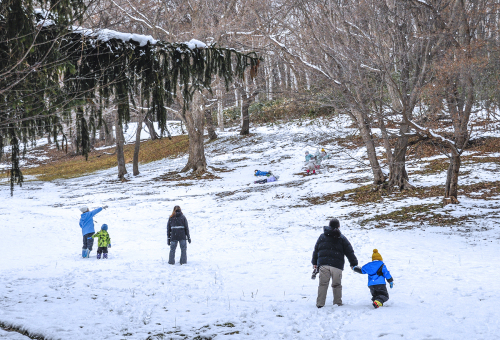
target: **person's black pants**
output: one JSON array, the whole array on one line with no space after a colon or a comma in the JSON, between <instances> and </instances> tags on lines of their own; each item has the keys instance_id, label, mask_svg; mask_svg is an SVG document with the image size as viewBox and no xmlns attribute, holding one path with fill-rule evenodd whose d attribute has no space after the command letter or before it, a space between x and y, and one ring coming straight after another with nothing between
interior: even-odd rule
<instances>
[{"instance_id":1,"label":"person's black pants","mask_svg":"<svg viewBox=\"0 0 500 340\"><path fill-rule=\"evenodd\" d=\"M381 284L379 285L375 285L369 286L370 291L372 295L372 301L378 300L379 302L384 303L389 300L389 295L387 289L386 284Z\"/></svg>"},{"instance_id":2,"label":"person's black pants","mask_svg":"<svg viewBox=\"0 0 500 340\"><path fill-rule=\"evenodd\" d=\"M94 232L90 233L83 235L83 245L82 249L87 249L92 250L93 245L94 241L94 238L93 240L92 235L94 235Z\"/></svg>"},{"instance_id":3,"label":"person's black pants","mask_svg":"<svg viewBox=\"0 0 500 340\"><path fill-rule=\"evenodd\" d=\"M97 252L99 254L103 253L107 254L108 252L108 248L106 247L98 247Z\"/></svg>"}]
</instances>

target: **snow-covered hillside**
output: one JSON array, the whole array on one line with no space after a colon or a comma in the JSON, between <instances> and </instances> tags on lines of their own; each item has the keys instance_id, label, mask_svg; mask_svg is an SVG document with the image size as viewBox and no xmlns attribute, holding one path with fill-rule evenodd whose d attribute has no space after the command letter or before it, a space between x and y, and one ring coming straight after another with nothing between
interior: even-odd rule
<instances>
[{"instance_id":1,"label":"snow-covered hillside","mask_svg":"<svg viewBox=\"0 0 500 340\"><path fill-rule=\"evenodd\" d=\"M0 323L16 326L49 339L429 339L500 339L500 283L496 264L500 258L499 196L484 199L460 198L461 204L438 208L457 216L467 215L478 216L456 227L440 227L417 223L395 224L389 221L382 229L374 220L361 227L360 220L408 205L438 203L440 199L409 199L357 205L347 200L313 204L306 199L352 188L369 183L370 171L355 159L364 156L364 149L341 150L333 142L326 148L336 152L319 175L303 177L304 150L315 151L319 143L350 132L333 122L318 125L291 123L279 126L254 128L252 136L242 137L231 131L223 133L217 141L207 144L207 159L214 178L199 180L177 178L174 172L182 168L187 158L169 159L141 166L141 175L123 183L116 181L116 168L76 179L26 183L11 196L8 186L0 186L2 253L0 268ZM333 306L331 289L324 309L316 309L317 280L311 280L311 258L313 247L324 226L331 217L340 218L342 231L352 244L360 264L369 263L373 248L377 248L395 279L387 305L376 310L372 307L366 277L352 272L347 264L343 274L343 307ZM108 224L112 243L108 260L96 260L95 247L89 259L81 259L81 232L78 223L81 205L110 207L95 217L96 225ZM173 206L179 204L189 221L192 242L188 247L188 264L167 265L166 224ZM500 167L490 164L478 168L460 183L495 180ZM255 169L271 170L281 176L278 182L261 185L253 183ZM443 174L411 178L416 186L444 184ZM0 331L0 336L23 337Z\"/></svg>"}]
</instances>

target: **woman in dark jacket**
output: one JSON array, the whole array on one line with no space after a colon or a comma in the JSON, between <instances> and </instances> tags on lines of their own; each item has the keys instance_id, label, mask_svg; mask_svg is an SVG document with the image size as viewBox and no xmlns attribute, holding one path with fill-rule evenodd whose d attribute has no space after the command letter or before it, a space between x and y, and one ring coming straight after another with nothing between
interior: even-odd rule
<instances>
[{"instance_id":1,"label":"woman in dark jacket","mask_svg":"<svg viewBox=\"0 0 500 340\"><path fill-rule=\"evenodd\" d=\"M332 279L333 298L333 305L342 306L342 287L341 282L342 276L342 272L344 268L344 255L348 258L351 267L357 266L358 262L351 245L345 236L339 230L340 224L337 219L332 219L328 226L324 226L324 233L318 238L313 252L312 263L314 268L319 267L319 280L318 295L316 304L318 308L322 308L325 304L329 281Z\"/></svg>"},{"instance_id":2,"label":"woman in dark jacket","mask_svg":"<svg viewBox=\"0 0 500 340\"><path fill-rule=\"evenodd\" d=\"M175 206L171 215L168 221L167 228L167 242L170 247L169 259L168 263L174 265L175 263L175 253L178 242L180 244L181 252L180 265L187 263L187 247L186 240L191 243L187 219L182 213L180 206Z\"/></svg>"}]
</instances>

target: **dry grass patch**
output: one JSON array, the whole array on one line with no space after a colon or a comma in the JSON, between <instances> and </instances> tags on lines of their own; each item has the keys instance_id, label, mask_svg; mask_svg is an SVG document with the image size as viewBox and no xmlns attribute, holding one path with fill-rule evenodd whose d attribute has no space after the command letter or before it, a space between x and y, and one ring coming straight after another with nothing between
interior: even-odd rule
<instances>
[{"instance_id":1,"label":"dry grass patch","mask_svg":"<svg viewBox=\"0 0 500 340\"><path fill-rule=\"evenodd\" d=\"M472 151L476 151L482 153L486 153L499 152L500 150L500 137L480 137L482 138L475 139L469 142L466 149Z\"/></svg>"},{"instance_id":2,"label":"dry grass patch","mask_svg":"<svg viewBox=\"0 0 500 340\"><path fill-rule=\"evenodd\" d=\"M449 164L450 162L448 158L441 158L439 159L435 159L430 161L421 169L420 170L408 171L408 174L411 175L415 174L416 175L420 175L435 174L443 172L448 170Z\"/></svg>"},{"instance_id":3,"label":"dry grass patch","mask_svg":"<svg viewBox=\"0 0 500 340\"><path fill-rule=\"evenodd\" d=\"M117 166L117 159L114 148L103 150L94 150L90 152L87 162L83 156L72 156L68 155L33 168L23 169L23 175L35 176L37 180L48 181L61 178L75 178L101 170L112 168ZM139 162L144 164L159 160L168 157L175 157L188 151L188 136L175 136L171 140L164 138L159 140L142 142L139 157ZM134 144L129 144L124 147L124 152L126 163L131 163L133 158ZM4 177L7 177L5 173Z\"/></svg>"},{"instance_id":4,"label":"dry grass patch","mask_svg":"<svg viewBox=\"0 0 500 340\"><path fill-rule=\"evenodd\" d=\"M181 173L177 171L173 171L157 177L152 180L157 181L175 181L198 180L212 180L221 179L220 177L209 172L205 172L201 174L196 174L193 172L187 174ZM180 185L187 186L193 184L177 184Z\"/></svg>"},{"instance_id":5,"label":"dry grass patch","mask_svg":"<svg viewBox=\"0 0 500 340\"><path fill-rule=\"evenodd\" d=\"M400 208L390 213L376 215L370 218L361 221L359 225L363 226L371 222L378 222L375 228L382 228L388 226L388 220L397 223L403 223L412 222L417 223L420 225L432 225L443 226L458 225L478 217L470 215L456 216L434 212L434 210L441 208L441 204L422 204L418 205L413 205ZM407 225L405 229L410 229L413 227Z\"/></svg>"},{"instance_id":6,"label":"dry grass patch","mask_svg":"<svg viewBox=\"0 0 500 340\"><path fill-rule=\"evenodd\" d=\"M331 202L348 201L358 204L377 203L386 199L399 200L411 197L423 199L443 196L444 192L444 186L438 186L420 187L410 190L405 190L401 192L394 192L390 195L385 189L381 189L372 185L366 185L360 187L321 196L303 197L303 199L314 205L323 204ZM464 195L471 198L488 200L495 196L500 195L500 181L484 182L466 185L459 185L459 195L458 199L460 200L460 196Z\"/></svg>"},{"instance_id":7,"label":"dry grass patch","mask_svg":"<svg viewBox=\"0 0 500 340\"><path fill-rule=\"evenodd\" d=\"M336 143L340 146L346 149L357 149L366 145L364 143L360 135L355 134L357 135L350 135L346 137L342 137L329 139L324 140L319 143L319 145L326 147Z\"/></svg>"},{"instance_id":8,"label":"dry grass patch","mask_svg":"<svg viewBox=\"0 0 500 340\"><path fill-rule=\"evenodd\" d=\"M208 167L211 169L212 169L212 171L224 173L231 172L235 171L235 169L220 168L211 166Z\"/></svg>"}]
</instances>

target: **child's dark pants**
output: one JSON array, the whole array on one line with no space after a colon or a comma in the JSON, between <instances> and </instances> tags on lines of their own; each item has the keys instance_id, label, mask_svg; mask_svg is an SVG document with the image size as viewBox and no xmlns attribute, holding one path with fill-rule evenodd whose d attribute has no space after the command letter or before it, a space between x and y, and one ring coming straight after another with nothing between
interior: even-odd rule
<instances>
[{"instance_id":1,"label":"child's dark pants","mask_svg":"<svg viewBox=\"0 0 500 340\"><path fill-rule=\"evenodd\" d=\"M97 252L99 254L103 253L107 254L108 252L108 248L106 247L98 247Z\"/></svg>"},{"instance_id":2,"label":"child's dark pants","mask_svg":"<svg viewBox=\"0 0 500 340\"><path fill-rule=\"evenodd\" d=\"M389 300L389 295L387 289L386 284L378 284L380 285L375 285L369 286L370 291L372 295L372 301L378 300L379 302L384 303Z\"/></svg>"},{"instance_id":3,"label":"child's dark pants","mask_svg":"<svg viewBox=\"0 0 500 340\"><path fill-rule=\"evenodd\" d=\"M94 241L94 240L92 237L92 235L95 233L93 232L91 233L90 233L83 235L83 245L82 249L87 249L92 250L93 245Z\"/></svg>"}]
</instances>

